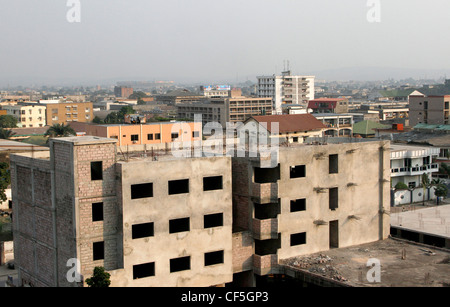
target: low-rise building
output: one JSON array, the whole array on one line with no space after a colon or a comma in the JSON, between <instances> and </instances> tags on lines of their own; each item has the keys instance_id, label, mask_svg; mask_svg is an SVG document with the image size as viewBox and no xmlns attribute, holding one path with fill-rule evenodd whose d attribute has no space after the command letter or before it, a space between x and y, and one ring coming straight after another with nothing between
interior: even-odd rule
<instances>
[{"instance_id":1,"label":"low-rise building","mask_svg":"<svg viewBox=\"0 0 450 307\"><path fill-rule=\"evenodd\" d=\"M322 137L327 126L310 114L295 114L293 115L281 115L259 116L253 116L245 122L246 125L253 122L266 131L262 134L267 135L271 138L278 138L279 143L303 143L310 137Z\"/></svg>"},{"instance_id":2,"label":"low-rise building","mask_svg":"<svg viewBox=\"0 0 450 307\"><path fill-rule=\"evenodd\" d=\"M74 122L69 125L80 135L94 136L106 138L112 138L117 140L119 146L142 145L149 145L148 148L164 148L174 142L192 142L202 140L202 126L200 123L188 122L163 122L153 123L131 124L97 124Z\"/></svg>"},{"instance_id":3,"label":"low-rise building","mask_svg":"<svg viewBox=\"0 0 450 307\"><path fill-rule=\"evenodd\" d=\"M313 113L312 115L317 119L321 121L327 128L324 132L325 135L334 137L335 136L352 136L353 132L353 115L349 114L320 113Z\"/></svg>"},{"instance_id":4,"label":"low-rise building","mask_svg":"<svg viewBox=\"0 0 450 307\"><path fill-rule=\"evenodd\" d=\"M406 204L428 200L435 199L434 190L430 187L423 186L422 181L422 176L426 174L430 183L432 180L432 174L439 172L439 164L434 161L440 155L440 149L435 147L418 146L391 144L391 185L395 190L393 198L393 205L399 205Z\"/></svg>"},{"instance_id":5,"label":"low-rise building","mask_svg":"<svg viewBox=\"0 0 450 307\"><path fill-rule=\"evenodd\" d=\"M46 104L46 113L47 125L51 126L55 124L69 124L73 122L90 122L94 119L93 112L93 102L84 102L82 103L64 103L50 104Z\"/></svg>"},{"instance_id":6,"label":"low-rise building","mask_svg":"<svg viewBox=\"0 0 450 307\"><path fill-rule=\"evenodd\" d=\"M17 126L21 128L29 128L42 127L46 126L46 107L38 105L29 105L16 104L12 105L3 105L1 109L6 110L8 115L11 115L17 118L18 122Z\"/></svg>"},{"instance_id":7,"label":"low-rise building","mask_svg":"<svg viewBox=\"0 0 450 307\"><path fill-rule=\"evenodd\" d=\"M308 105L308 109L312 109L314 114L315 113L348 113L349 109L349 103L348 99L344 98L317 98L319 99L310 100Z\"/></svg>"}]
</instances>

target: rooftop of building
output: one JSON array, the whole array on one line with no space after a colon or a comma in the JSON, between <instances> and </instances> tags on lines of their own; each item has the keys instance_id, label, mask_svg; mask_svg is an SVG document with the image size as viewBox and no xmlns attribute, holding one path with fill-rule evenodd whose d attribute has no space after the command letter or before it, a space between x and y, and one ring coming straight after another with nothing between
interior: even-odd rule
<instances>
[{"instance_id":1,"label":"rooftop of building","mask_svg":"<svg viewBox=\"0 0 450 307\"><path fill-rule=\"evenodd\" d=\"M448 287L450 283L450 251L426 245L422 245L399 239L390 238L385 240L344 248L338 248L318 253L290 258L281 262L291 271L300 273L318 282L325 280L345 286L358 287ZM367 276L375 276L368 271L374 267L366 265L370 259L378 260L381 266L379 283L375 280L369 281Z\"/></svg>"},{"instance_id":2,"label":"rooftop of building","mask_svg":"<svg viewBox=\"0 0 450 307\"><path fill-rule=\"evenodd\" d=\"M295 132L320 130L327 128L323 123L310 114L286 114L284 115L276 115L258 116L254 116L250 118L255 120L260 123L266 123L268 131L272 132L272 125L278 123L279 133Z\"/></svg>"},{"instance_id":3,"label":"rooftop of building","mask_svg":"<svg viewBox=\"0 0 450 307\"><path fill-rule=\"evenodd\" d=\"M425 208L418 210L395 213L391 213L391 225L399 229L408 230L421 233L450 239L450 205L443 205L441 206L436 206L429 208Z\"/></svg>"}]
</instances>

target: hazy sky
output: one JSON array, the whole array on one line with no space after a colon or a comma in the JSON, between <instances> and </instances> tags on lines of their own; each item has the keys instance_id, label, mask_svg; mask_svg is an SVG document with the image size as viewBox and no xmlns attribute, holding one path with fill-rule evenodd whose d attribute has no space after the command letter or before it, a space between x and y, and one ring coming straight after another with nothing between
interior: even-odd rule
<instances>
[{"instance_id":1,"label":"hazy sky","mask_svg":"<svg viewBox=\"0 0 450 307\"><path fill-rule=\"evenodd\" d=\"M315 74L320 79L326 75L325 71L333 70L339 76L339 69L377 67L437 70L450 72L450 31L450 0L381 0L381 23L370 23L367 19L369 8L365 0L81 0L81 23L68 23L66 16L68 11L67 0L0 0L0 84L26 81L40 83L60 81L133 80L216 81L223 80L256 81L255 75L280 73L283 68L283 60L289 60L292 71L297 74Z\"/></svg>"}]
</instances>

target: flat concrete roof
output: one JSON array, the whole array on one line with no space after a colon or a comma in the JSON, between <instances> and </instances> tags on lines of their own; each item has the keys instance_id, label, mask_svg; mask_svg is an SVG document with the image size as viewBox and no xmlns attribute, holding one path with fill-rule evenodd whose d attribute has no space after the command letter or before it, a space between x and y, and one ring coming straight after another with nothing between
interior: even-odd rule
<instances>
[{"instance_id":1,"label":"flat concrete roof","mask_svg":"<svg viewBox=\"0 0 450 307\"><path fill-rule=\"evenodd\" d=\"M304 274L318 280L325 279L332 280L344 286L359 287L441 287L450 285L450 251L433 248L428 246L410 243L406 241L389 238L385 240L346 248L332 249L324 252L295 257L281 261L287 269L288 275L295 273ZM380 282L370 282L367 277L374 276L373 271L369 272L373 267L367 266L369 259L378 259L380 266Z\"/></svg>"},{"instance_id":2,"label":"flat concrete roof","mask_svg":"<svg viewBox=\"0 0 450 307\"><path fill-rule=\"evenodd\" d=\"M413 231L425 234L429 234L446 238L450 238L450 205L444 205L440 206L437 206L430 208L417 209L413 211L409 211L397 213L391 213L391 226L401 229Z\"/></svg>"},{"instance_id":3,"label":"flat concrete roof","mask_svg":"<svg viewBox=\"0 0 450 307\"><path fill-rule=\"evenodd\" d=\"M117 143L118 141L117 139L107 138L92 136L71 136L73 137L68 137L54 138L49 141L52 142L65 142L72 143L75 145L82 145L112 143Z\"/></svg>"}]
</instances>

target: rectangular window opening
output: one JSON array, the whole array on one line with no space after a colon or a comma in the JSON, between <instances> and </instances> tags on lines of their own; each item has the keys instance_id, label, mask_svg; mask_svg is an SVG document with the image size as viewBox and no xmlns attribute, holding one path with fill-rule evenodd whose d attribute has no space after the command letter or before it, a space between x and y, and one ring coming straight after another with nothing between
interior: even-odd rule
<instances>
[{"instance_id":1,"label":"rectangular window opening","mask_svg":"<svg viewBox=\"0 0 450 307\"><path fill-rule=\"evenodd\" d=\"M290 246L294 246L306 244L306 232L304 233L291 234L290 239Z\"/></svg>"},{"instance_id":2,"label":"rectangular window opening","mask_svg":"<svg viewBox=\"0 0 450 307\"><path fill-rule=\"evenodd\" d=\"M204 191L221 190L223 189L223 177L221 176L216 176L214 177L204 177L203 180L203 189Z\"/></svg>"},{"instance_id":3,"label":"rectangular window opening","mask_svg":"<svg viewBox=\"0 0 450 307\"><path fill-rule=\"evenodd\" d=\"M93 203L92 206L92 221L95 222L99 221L103 221L104 218L103 213L103 207L104 209L103 203Z\"/></svg>"},{"instance_id":4,"label":"rectangular window opening","mask_svg":"<svg viewBox=\"0 0 450 307\"><path fill-rule=\"evenodd\" d=\"M217 251L215 252L205 253L204 258L204 262L205 266L209 266L219 264L223 264L224 262L224 251Z\"/></svg>"},{"instance_id":5,"label":"rectangular window opening","mask_svg":"<svg viewBox=\"0 0 450 307\"><path fill-rule=\"evenodd\" d=\"M133 266L133 279L139 279L148 277L155 276L155 263L153 262L149 263L147 263Z\"/></svg>"},{"instance_id":6,"label":"rectangular window opening","mask_svg":"<svg viewBox=\"0 0 450 307\"><path fill-rule=\"evenodd\" d=\"M300 166L296 166L290 167L290 178L302 178L306 177L306 166L304 165L298 165Z\"/></svg>"},{"instance_id":7,"label":"rectangular window opening","mask_svg":"<svg viewBox=\"0 0 450 307\"><path fill-rule=\"evenodd\" d=\"M104 258L104 243L103 241L101 242L94 242L93 245L93 259L94 261L99 260L103 260Z\"/></svg>"},{"instance_id":8,"label":"rectangular window opening","mask_svg":"<svg viewBox=\"0 0 450 307\"><path fill-rule=\"evenodd\" d=\"M337 174L339 171L338 164L338 155L330 155L329 158L329 173L332 174Z\"/></svg>"},{"instance_id":9,"label":"rectangular window opening","mask_svg":"<svg viewBox=\"0 0 450 307\"><path fill-rule=\"evenodd\" d=\"M338 188L330 188L329 191L329 209L332 210L336 210L338 207L339 198L338 195Z\"/></svg>"},{"instance_id":10,"label":"rectangular window opening","mask_svg":"<svg viewBox=\"0 0 450 307\"><path fill-rule=\"evenodd\" d=\"M188 231L190 230L190 219L188 218L183 218L179 219L169 220L169 233L176 233Z\"/></svg>"},{"instance_id":11,"label":"rectangular window opening","mask_svg":"<svg viewBox=\"0 0 450 307\"><path fill-rule=\"evenodd\" d=\"M178 272L181 271L190 270L190 256L186 256L188 257L174 258L176 259L170 259L170 273Z\"/></svg>"},{"instance_id":12,"label":"rectangular window opening","mask_svg":"<svg viewBox=\"0 0 450 307\"><path fill-rule=\"evenodd\" d=\"M223 213L219 213L217 214L204 215L204 228L210 228L223 226Z\"/></svg>"},{"instance_id":13,"label":"rectangular window opening","mask_svg":"<svg viewBox=\"0 0 450 307\"><path fill-rule=\"evenodd\" d=\"M141 238L150 237L154 236L154 223L152 222L153 223L148 223L132 225L132 239L137 239Z\"/></svg>"},{"instance_id":14,"label":"rectangular window opening","mask_svg":"<svg viewBox=\"0 0 450 307\"><path fill-rule=\"evenodd\" d=\"M153 197L153 183L144 183L146 184L141 184L131 185L131 199L137 199L148 198Z\"/></svg>"},{"instance_id":15,"label":"rectangular window opening","mask_svg":"<svg viewBox=\"0 0 450 307\"><path fill-rule=\"evenodd\" d=\"M189 193L189 179L182 179L184 180L179 180L169 181L169 192L168 190L169 195L172 195Z\"/></svg>"},{"instance_id":16,"label":"rectangular window opening","mask_svg":"<svg viewBox=\"0 0 450 307\"><path fill-rule=\"evenodd\" d=\"M131 135L131 141L139 141L139 135Z\"/></svg>"},{"instance_id":17,"label":"rectangular window opening","mask_svg":"<svg viewBox=\"0 0 450 307\"><path fill-rule=\"evenodd\" d=\"M91 162L91 179L92 181L99 180L103 180L103 172L102 161L99 161L95 162Z\"/></svg>"},{"instance_id":18,"label":"rectangular window opening","mask_svg":"<svg viewBox=\"0 0 450 307\"><path fill-rule=\"evenodd\" d=\"M298 199L296 200L291 200L290 205L290 210L291 214L293 212L305 211L306 209L306 199Z\"/></svg>"},{"instance_id":19,"label":"rectangular window opening","mask_svg":"<svg viewBox=\"0 0 450 307\"><path fill-rule=\"evenodd\" d=\"M147 136L148 140L153 140L154 138L153 134L148 134Z\"/></svg>"}]
</instances>

